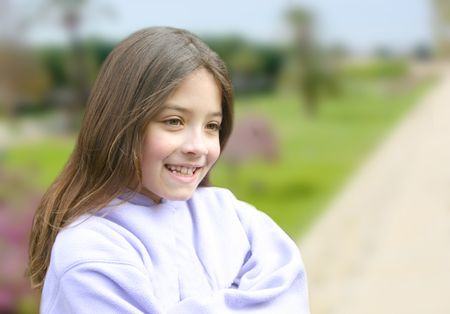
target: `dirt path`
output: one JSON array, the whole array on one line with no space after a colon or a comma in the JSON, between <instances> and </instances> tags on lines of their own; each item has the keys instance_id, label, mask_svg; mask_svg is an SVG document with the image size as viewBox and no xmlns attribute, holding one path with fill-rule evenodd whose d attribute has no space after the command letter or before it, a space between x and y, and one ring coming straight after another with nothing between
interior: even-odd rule
<instances>
[{"instance_id":1,"label":"dirt path","mask_svg":"<svg viewBox=\"0 0 450 314\"><path fill-rule=\"evenodd\" d=\"M413 314L417 313L450 314L450 70L447 66L441 81L419 105L401 123L353 178L331 206L299 243L309 276L311 307L313 314Z\"/></svg>"}]
</instances>

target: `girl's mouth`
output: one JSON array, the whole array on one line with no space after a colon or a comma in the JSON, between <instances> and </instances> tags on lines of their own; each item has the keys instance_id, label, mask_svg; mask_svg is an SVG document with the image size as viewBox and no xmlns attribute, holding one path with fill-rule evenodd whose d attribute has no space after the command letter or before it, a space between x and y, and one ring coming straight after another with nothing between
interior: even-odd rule
<instances>
[{"instance_id":1,"label":"girl's mouth","mask_svg":"<svg viewBox=\"0 0 450 314\"><path fill-rule=\"evenodd\" d=\"M166 164L165 167L171 172L178 175L189 177L189 176L193 176L200 167L188 167L184 166L170 165Z\"/></svg>"}]
</instances>

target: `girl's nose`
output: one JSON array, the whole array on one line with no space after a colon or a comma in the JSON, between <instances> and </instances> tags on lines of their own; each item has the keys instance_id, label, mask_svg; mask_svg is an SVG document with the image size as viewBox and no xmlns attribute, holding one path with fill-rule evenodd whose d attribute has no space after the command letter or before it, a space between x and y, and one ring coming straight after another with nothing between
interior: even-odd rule
<instances>
[{"instance_id":1,"label":"girl's nose","mask_svg":"<svg viewBox=\"0 0 450 314\"><path fill-rule=\"evenodd\" d=\"M208 153L207 140L204 133L200 131L194 131L186 133L186 137L185 137L182 149L183 153L198 156L202 155L206 155Z\"/></svg>"}]
</instances>

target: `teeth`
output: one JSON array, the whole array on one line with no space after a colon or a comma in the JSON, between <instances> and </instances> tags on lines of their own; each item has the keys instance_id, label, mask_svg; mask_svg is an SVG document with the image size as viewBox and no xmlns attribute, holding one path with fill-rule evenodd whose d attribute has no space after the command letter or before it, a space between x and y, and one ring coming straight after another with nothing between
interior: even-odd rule
<instances>
[{"instance_id":1,"label":"teeth","mask_svg":"<svg viewBox=\"0 0 450 314\"><path fill-rule=\"evenodd\" d=\"M179 166L167 165L167 168L173 173L182 174L180 175L188 176L192 176L194 172L197 168L195 167L187 167Z\"/></svg>"}]
</instances>

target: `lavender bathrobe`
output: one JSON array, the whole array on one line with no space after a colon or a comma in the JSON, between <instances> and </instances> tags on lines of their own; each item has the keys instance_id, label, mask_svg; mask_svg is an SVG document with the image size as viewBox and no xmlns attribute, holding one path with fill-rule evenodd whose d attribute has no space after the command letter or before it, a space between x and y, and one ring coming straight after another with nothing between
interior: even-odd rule
<instances>
[{"instance_id":1,"label":"lavender bathrobe","mask_svg":"<svg viewBox=\"0 0 450 314\"><path fill-rule=\"evenodd\" d=\"M131 199L127 196L116 199L94 216L83 216L59 233L53 246L50 265L45 279L41 303L41 313L87 313L102 314L125 313L174 314L267 313L298 314L309 313L307 285L305 272L299 252L294 242L266 215L247 204L236 199L227 189L199 187L189 201L163 201L157 204L141 194L134 195Z\"/></svg>"}]
</instances>

